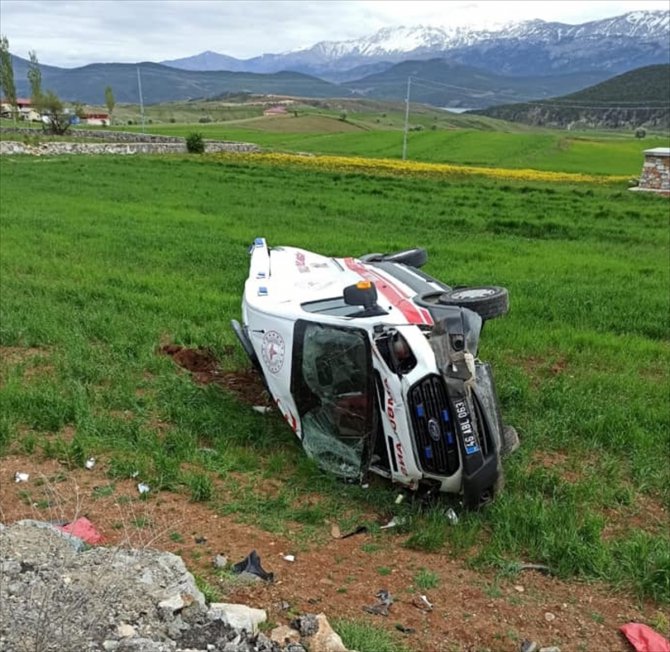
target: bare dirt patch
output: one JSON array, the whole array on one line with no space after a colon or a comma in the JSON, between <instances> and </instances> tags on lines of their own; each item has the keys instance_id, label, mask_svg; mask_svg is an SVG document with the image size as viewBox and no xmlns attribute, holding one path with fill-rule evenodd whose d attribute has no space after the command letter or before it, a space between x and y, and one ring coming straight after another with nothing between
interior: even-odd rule
<instances>
[{"instance_id":1,"label":"bare dirt patch","mask_svg":"<svg viewBox=\"0 0 670 652\"><path fill-rule=\"evenodd\" d=\"M252 369L229 371L222 368L219 361L211 350L203 348L196 349L188 348L173 344L166 344L159 347L159 352L172 358L176 364L190 372L195 382L204 385L213 383L232 393L237 399L249 405L269 406L271 402L258 372ZM225 352L232 355L233 347L229 347Z\"/></svg>"},{"instance_id":2,"label":"bare dirt patch","mask_svg":"<svg viewBox=\"0 0 670 652\"><path fill-rule=\"evenodd\" d=\"M631 596L603 585L562 581L530 570L512 578L471 570L463 560L452 557L447 550L432 554L409 550L403 546L405 537L391 531L378 536L365 532L342 540L329 537L330 524L323 523L324 536L318 542L297 545L294 539L300 525L288 523L286 535L273 534L216 512L212 504L191 503L185 494L168 492L152 493L144 501L138 494L137 479L111 480L106 476L105 462L101 459L93 470L69 469L55 461L15 455L0 459L0 519L7 524L23 518L68 521L85 514L103 534L105 543L152 547L182 555L189 569L217 589L225 600L267 609L270 621L287 624L297 613L324 611L330 619L347 618L362 620L396 633L411 651L517 651L520 639L531 638L545 645L558 645L563 652L598 650L625 652L629 649L617 632L618 625L631 621L649 622L658 613L653 605L641 605ZM216 573L211 560L217 554L225 554L232 563L242 560L252 549L257 549L265 569L276 574L274 583L238 584ZM365 613L364 607L375 603L378 590L387 589L394 598L387 617ZM436 576L435 588L420 589L416 577L425 568ZM15 471L30 472L29 482L14 483ZM433 605L432 611L421 607L420 598L423 593ZM396 632L396 623L416 631L405 635ZM296 554L295 562L284 561L282 554ZM556 616L549 623L545 614Z\"/></svg>"},{"instance_id":3,"label":"bare dirt patch","mask_svg":"<svg viewBox=\"0 0 670 652\"><path fill-rule=\"evenodd\" d=\"M515 364L521 366L531 379L532 382L535 387L539 386L540 382L545 379L555 377L566 373L568 366L568 360L563 356L559 355L557 356L542 357L536 356L530 356L516 360L515 358Z\"/></svg>"},{"instance_id":4,"label":"bare dirt patch","mask_svg":"<svg viewBox=\"0 0 670 652\"><path fill-rule=\"evenodd\" d=\"M0 347L0 383L4 384L9 370L19 366L23 367L22 372L22 376L25 380L29 381L37 378L52 375L54 368L47 360L50 352L46 349L31 347Z\"/></svg>"}]
</instances>

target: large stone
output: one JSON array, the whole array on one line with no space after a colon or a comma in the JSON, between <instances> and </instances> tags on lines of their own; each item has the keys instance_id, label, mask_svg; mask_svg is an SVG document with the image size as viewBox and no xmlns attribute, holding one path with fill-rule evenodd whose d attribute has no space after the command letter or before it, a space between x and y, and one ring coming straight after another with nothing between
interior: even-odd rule
<instances>
[{"instance_id":1,"label":"large stone","mask_svg":"<svg viewBox=\"0 0 670 652\"><path fill-rule=\"evenodd\" d=\"M220 620L231 627L238 629L243 629L251 633L256 633L258 630L258 625L267 620L267 614L265 610L252 608L245 605L229 603L212 603L210 606L209 615L212 620Z\"/></svg>"},{"instance_id":2,"label":"large stone","mask_svg":"<svg viewBox=\"0 0 670 652\"><path fill-rule=\"evenodd\" d=\"M349 650L345 647L341 638L332 628L324 614L320 613L316 617L319 627L317 631L309 640L309 648L310 652L349 652Z\"/></svg>"},{"instance_id":3,"label":"large stone","mask_svg":"<svg viewBox=\"0 0 670 652\"><path fill-rule=\"evenodd\" d=\"M270 634L270 639L276 643L283 646L289 643L300 643L300 633L291 627L284 624L273 629Z\"/></svg>"}]
</instances>

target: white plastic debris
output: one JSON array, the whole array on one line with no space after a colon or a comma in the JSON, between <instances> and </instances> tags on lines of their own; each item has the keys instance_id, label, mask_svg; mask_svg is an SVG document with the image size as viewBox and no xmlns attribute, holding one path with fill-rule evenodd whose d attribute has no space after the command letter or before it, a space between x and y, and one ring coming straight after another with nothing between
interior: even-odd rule
<instances>
[{"instance_id":1,"label":"white plastic debris","mask_svg":"<svg viewBox=\"0 0 670 652\"><path fill-rule=\"evenodd\" d=\"M448 520L450 524L454 525L458 524L459 520L458 516L455 511L451 508L449 508L446 513L447 520Z\"/></svg>"},{"instance_id":2,"label":"white plastic debris","mask_svg":"<svg viewBox=\"0 0 670 652\"><path fill-rule=\"evenodd\" d=\"M17 471L15 474L15 481L16 483L23 482L27 482L29 479L29 475L28 473L20 472Z\"/></svg>"},{"instance_id":3,"label":"white plastic debris","mask_svg":"<svg viewBox=\"0 0 670 652\"><path fill-rule=\"evenodd\" d=\"M420 595L420 599L423 604L429 609L432 610L433 606L433 604L429 601L425 595Z\"/></svg>"},{"instance_id":4,"label":"white plastic debris","mask_svg":"<svg viewBox=\"0 0 670 652\"><path fill-rule=\"evenodd\" d=\"M399 504L398 505L402 503L404 499L404 494L401 493L400 495L399 493L395 500L395 504Z\"/></svg>"},{"instance_id":5,"label":"white plastic debris","mask_svg":"<svg viewBox=\"0 0 670 652\"><path fill-rule=\"evenodd\" d=\"M270 412L271 412L271 408L266 406L260 406L256 405L258 406L253 406L252 409L258 413L262 414L266 414Z\"/></svg>"},{"instance_id":6,"label":"white plastic debris","mask_svg":"<svg viewBox=\"0 0 670 652\"><path fill-rule=\"evenodd\" d=\"M93 457L91 457L87 459L85 463L85 467L90 470L93 469L96 463L96 459Z\"/></svg>"},{"instance_id":7,"label":"white plastic debris","mask_svg":"<svg viewBox=\"0 0 670 652\"><path fill-rule=\"evenodd\" d=\"M133 478L133 479L138 477L139 475L139 471L134 471L131 475L130 477Z\"/></svg>"},{"instance_id":8,"label":"white plastic debris","mask_svg":"<svg viewBox=\"0 0 670 652\"><path fill-rule=\"evenodd\" d=\"M138 491L140 494L144 494L148 493L150 490L150 486L144 483L138 483L137 487Z\"/></svg>"},{"instance_id":9,"label":"white plastic debris","mask_svg":"<svg viewBox=\"0 0 670 652\"><path fill-rule=\"evenodd\" d=\"M380 529L388 529L400 526L406 524L406 519L403 517L393 517L389 522L384 525L380 526Z\"/></svg>"},{"instance_id":10,"label":"white plastic debris","mask_svg":"<svg viewBox=\"0 0 670 652\"><path fill-rule=\"evenodd\" d=\"M296 557L292 554L288 554L286 555L282 554L282 558L286 561L289 562L295 562Z\"/></svg>"}]
</instances>

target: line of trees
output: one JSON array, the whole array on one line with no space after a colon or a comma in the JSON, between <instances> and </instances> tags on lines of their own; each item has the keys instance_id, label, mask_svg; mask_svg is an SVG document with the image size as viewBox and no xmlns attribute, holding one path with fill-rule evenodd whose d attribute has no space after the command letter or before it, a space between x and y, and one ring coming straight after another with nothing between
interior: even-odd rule
<instances>
[{"instance_id":1,"label":"line of trees","mask_svg":"<svg viewBox=\"0 0 670 652\"><path fill-rule=\"evenodd\" d=\"M50 133L60 135L65 134L70 127L72 114L80 118L84 117L84 110L81 103L75 102L71 110L66 110L63 102L52 90L42 91L42 74L36 53L32 50L29 54L29 66L27 76L31 91L31 100L32 108L42 116L43 128ZM15 80L7 36L0 36L0 91L11 108L12 117L16 121L18 117L18 113ZM111 86L107 86L104 92L105 102L111 122L112 114L116 103Z\"/></svg>"}]
</instances>

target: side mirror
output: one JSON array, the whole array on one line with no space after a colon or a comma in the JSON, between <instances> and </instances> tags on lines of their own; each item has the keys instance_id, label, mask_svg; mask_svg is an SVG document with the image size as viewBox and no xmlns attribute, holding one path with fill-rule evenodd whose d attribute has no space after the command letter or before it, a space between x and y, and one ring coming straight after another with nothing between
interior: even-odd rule
<instances>
[{"instance_id":1,"label":"side mirror","mask_svg":"<svg viewBox=\"0 0 670 652\"><path fill-rule=\"evenodd\" d=\"M345 303L349 305L360 306L367 309L375 307L377 300L377 291L374 283L367 281L361 281L356 284L344 288L343 296Z\"/></svg>"}]
</instances>

